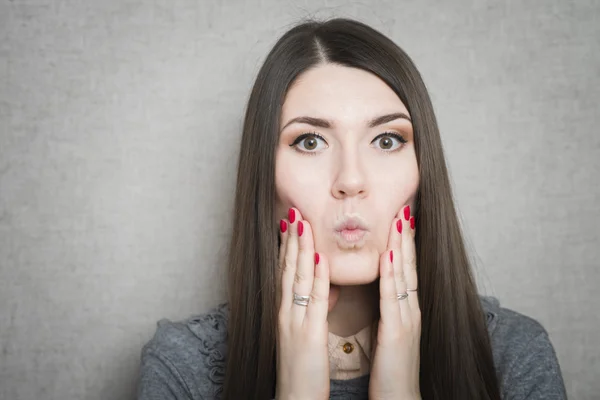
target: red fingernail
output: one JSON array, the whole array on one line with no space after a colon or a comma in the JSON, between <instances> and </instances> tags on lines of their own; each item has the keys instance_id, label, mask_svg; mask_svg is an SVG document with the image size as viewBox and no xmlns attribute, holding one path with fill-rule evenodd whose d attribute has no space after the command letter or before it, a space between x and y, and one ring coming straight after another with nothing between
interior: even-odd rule
<instances>
[{"instance_id":1,"label":"red fingernail","mask_svg":"<svg viewBox=\"0 0 600 400\"><path fill-rule=\"evenodd\" d=\"M410 223L411 229L415 229L415 221L414 216L410 218Z\"/></svg>"},{"instance_id":2,"label":"red fingernail","mask_svg":"<svg viewBox=\"0 0 600 400\"><path fill-rule=\"evenodd\" d=\"M315 253L315 264L318 265L319 263L319 258L320 260L319 253Z\"/></svg>"},{"instance_id":3,"label":"red fingernail","mask_svg":"<svg viewBox=\"0 0 600 400\"><path fill-rule=\"evenodd\" d=\"M396 225L398 233L402 234L402 221L400 220L399 219L396 223Z\"/></svg>"},{"instance_id":4,"label":"red fingernail","mask_svg":"<svg viewBox=\"0 0 600 400\"><path fill-rule=\"evenodd\" d=\"M302 221L299 221L297 225L298 236L302 236L303 232L303 225Z\"/></svg>"},{"instance_id":5,"label":"red fingernail","mask_svg":"<svg viewBox=\"0 0 600 400\"><path fill-rule=\"evenodd\" d=\"M408 221L410 217L410 207L409 205L404 208L404 216L405 220L407 220Z\"/></svg>"},{"instance_id":6,"label":"red fingernail","mask_svg":"<svg viewBox=\"0 0 600 400\"><path fill-rule=\"evenodd\" d=\"M295 210L292 208L290 208L288 214L288 218L290 222L290 223L294 223L295 219Z\"/></svg>"},{"instance_id":7,"label":"red fingernail","mask_svg":"<svg viewBox=\"0 0 600 400\"><path fill-rule=\"evenodd\" d=\"M280 229L282 233L285 233L287 230L287 224L284 219L280 220Z\"/></svg>"},{"instance_id":8,"label":"red fingernail","mask_svg":"<svg viewBox=\"0 0 600 400\"><path fill-rule=\"evenodd\" d=\"M390 251L390 262L393 262L393 251Z\"/></svg>"}]
</instances>

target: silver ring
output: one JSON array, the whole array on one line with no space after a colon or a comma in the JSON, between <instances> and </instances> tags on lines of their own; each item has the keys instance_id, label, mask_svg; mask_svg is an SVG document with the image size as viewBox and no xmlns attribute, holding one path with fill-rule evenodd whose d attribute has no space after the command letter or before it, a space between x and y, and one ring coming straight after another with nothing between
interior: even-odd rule
<instances>
[{"instance_id":1,"label":"silver ring","mask_svg":"<svg viewBox=\"0 0 600 400\"><path fill-rule=\"evenodd\" d=\"M416 289L407 289L407 291L412 291L416 292L418 290Z\"/></svg>"},{"instance_id":2,"label":"silver ring","mask_svg":"<svg viewBox=\"0 0 600 400\"><path fill-rule=\"evenodd\" d=\"M397 299L399 300L403 300L407 298L408 296L408 294L406 293L398 293L397 295Z\"/></svg>"},{"instance_id":3,"label":"silver ring","mask_svg":"<svg viewBox=\"0 0 600 400\"><path fill-rule=\"evenodd\" d=\"M307 307L309 302L310 296L302 296L298 295L295 293L293 293L293 303L302 306Z\"/></svg>"}]
</instances>

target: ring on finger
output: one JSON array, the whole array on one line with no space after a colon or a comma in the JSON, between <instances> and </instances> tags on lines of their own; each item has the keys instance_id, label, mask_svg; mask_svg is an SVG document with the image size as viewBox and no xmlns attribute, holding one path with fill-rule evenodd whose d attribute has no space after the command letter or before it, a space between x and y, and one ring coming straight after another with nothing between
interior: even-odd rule
<instances>
[{"instance_id":1,"label":"ring on finger","mask_svg":"<svg viewBox=\"0 0 600 400\"><path fill-rule=\"evenodd\" d=\"M307 307L309 302L310 296L302 296L295 293L293 293L293 303L302 306Z\"/></svg>"},{"instance_id":2,"label":"ring on finger","mask_svg":"<svg viewBox=\"0 0 600 400\"><path fill-rule=\"evenodd\" d=\"M408 296L408 294L406 293L398 293L397 295L397 299L399 300L403 300L407 298Z\"/></svg>"},{"instance_id":3,"label":"ring on finger","mask_svg":"<svg viewBox=\"0 0 600 400\"><path fill-rule=\"evenodd\" d=\"M416 292L417 291L416 287L415 289L407 289L407 291L412 291Z\"/></svg>"}]
</instances>

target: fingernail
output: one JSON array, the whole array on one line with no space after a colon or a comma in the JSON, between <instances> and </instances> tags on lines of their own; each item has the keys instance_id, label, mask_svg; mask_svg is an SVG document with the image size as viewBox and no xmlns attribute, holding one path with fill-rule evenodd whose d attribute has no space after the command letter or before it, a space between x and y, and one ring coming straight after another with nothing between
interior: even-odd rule
<instances>
[{"instance_id":1,"label":"fingernail","mask_svg":"<svg viewBox=\"0 0 600 400\"><path fill-rule=\"evenodd\" d=\"M410 207L409 205L404 208L404 216L405 220L407 220L408 221L410 217Z\"/></svg>"},{"instance_id":2,"label":"fingernail","mask_svg":"<svg viewBox=\"0 0 600 400\"><path fill-rule=\"evenodd\" d=\"M415 229L415 221L414 216L410 218L410 225L411 229Z\"/></svg>"},{"instance_id":3,"label":"fingernail","mask_svg":"<svg viewBox=\"0 0 600 400\"><path fill-rule=\"evenodd\" d=\"M295 210L292 208L290 208L288 214L288 218L290 222L290 223L294 223L295 219Z\"/></svg>"},{"instance_id":4,"label":"fingernail","mask_svg":"<svg viewBox=\"0 0 600 400\"><path fill-rule=\"evenodd\" d=\"M303 225L302 221L299 221L297 225L298 236L302 236L303 232Z\"/></svg>"},{"instance_id":5,"label":"fingernail","mask_svg":"<svg viewBox=\"0 0 600 400\"><path fill-rule=\"evenodd\" d=\"M398 233L402 234L402 221L400 220L399 219L396 223L396 225Z\"/></svg>"},{"instance_id":6,"label":"fingernail","mask_svg":"<svg viewBox=\"0 0 600 400\"><path fill-rule=\"evenodd\" d=\"M390 262L393 262L393 252L391 249L390 254Z\"/></svg>"},{"instance_id":7,"label":"fingernail","mask_svg":"<svg viewBox=\"0 0 600 400\"><path fill-rule=\"evenodd\" d=\"M319 253L315 252L315 265L318 265L319 263L319 258L320 260Z\"/></svg>"},{"instance_id":8,"label":"fingernail","mask_svg":"<svg viewBox=\"0 0 600 400\"><path fill-rule=\"evenodd\" d=\"M287 224L284 219L280 220L280 229L282 233L285 233L287 230Z\"/></svg>"}]
</instances>

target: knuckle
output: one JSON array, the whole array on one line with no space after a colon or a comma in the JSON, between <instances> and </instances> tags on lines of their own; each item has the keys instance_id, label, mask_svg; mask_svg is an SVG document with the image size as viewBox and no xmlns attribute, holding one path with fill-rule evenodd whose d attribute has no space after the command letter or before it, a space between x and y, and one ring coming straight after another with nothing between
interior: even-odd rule
<instances>
[{"instance_id":1,"label":"knuckle","mask_svg":"<svg viewBox=\"0 0 600 400\"><path fill-rule=\"evenodd\" d=\"M284 260L282 270L284 271L288 271L292 270L294 265L292 261L289 257L285 256L287 257Z\"/></svg>"},{"instance_id":2,"label":"knuckle","mask_svg":"<svg viewBox=\"0 0 600 400\"><path fill-rule=\"evenodd\" d=\"M326 300L325 296L322 295L315 290L313 288L313 290L310 295L310 301L314 303L320 303L325 301Z\"/></svg>"},{"instance_id":3,"label":"knuckle","mask_svg":"<svg viewBox=\"0 0 600 400\"><path fill-rule=\"evenodd\" d=\"M305 251L308 247L308 243L307 245L306 241L303 236L302 238L299 238L298 243L298 250L301 251ZM305 235L307 234L305 233L304 233L302 234ZM305 227L305 232L306 232L306 228Z\"/></svg>"},{"instance_id":4,"label":"knuckle","mask_svg":"<svg viewBox=\"0 0 600 400\"><path fill-rule=\"evenodd\" d=\"M277 265L277 269L279 273L283 272L285 269L285 262L283 261L279 261Z\"/></svg>"},{"instance_id":5,"label":"knuckle","mask_svg":"<svg viewBox=\"0 0 600 400\"><path fill-rule=\"evenodd\" d=\"M307 279L306 275L298 270L297 269L294 278L294 282L299 284L305 282Z\"/></svg>"},{"instance_id":6,"label":"knuckle","mask_svg":"<svg viewBox=\"0 0 600 400\"><path fill-rule=\"evenodd\" d=\"M319 291L320 287L322 292L326 286L327 288L327 292L329 292L329 282L327 282L327 280L322 277L315 275L313 278L313 291Z\"/></svg>"},{"instance_id":7,"label":"knuckle","mask_svg":"<svg viewBox=\"0 0 600 400\"><path fill-rule=\"evenodd\" d=\"M381 299L387 302L397 302L397 295L395 294L382 294L381 297Z\"/></svg>"}]
</instances>

